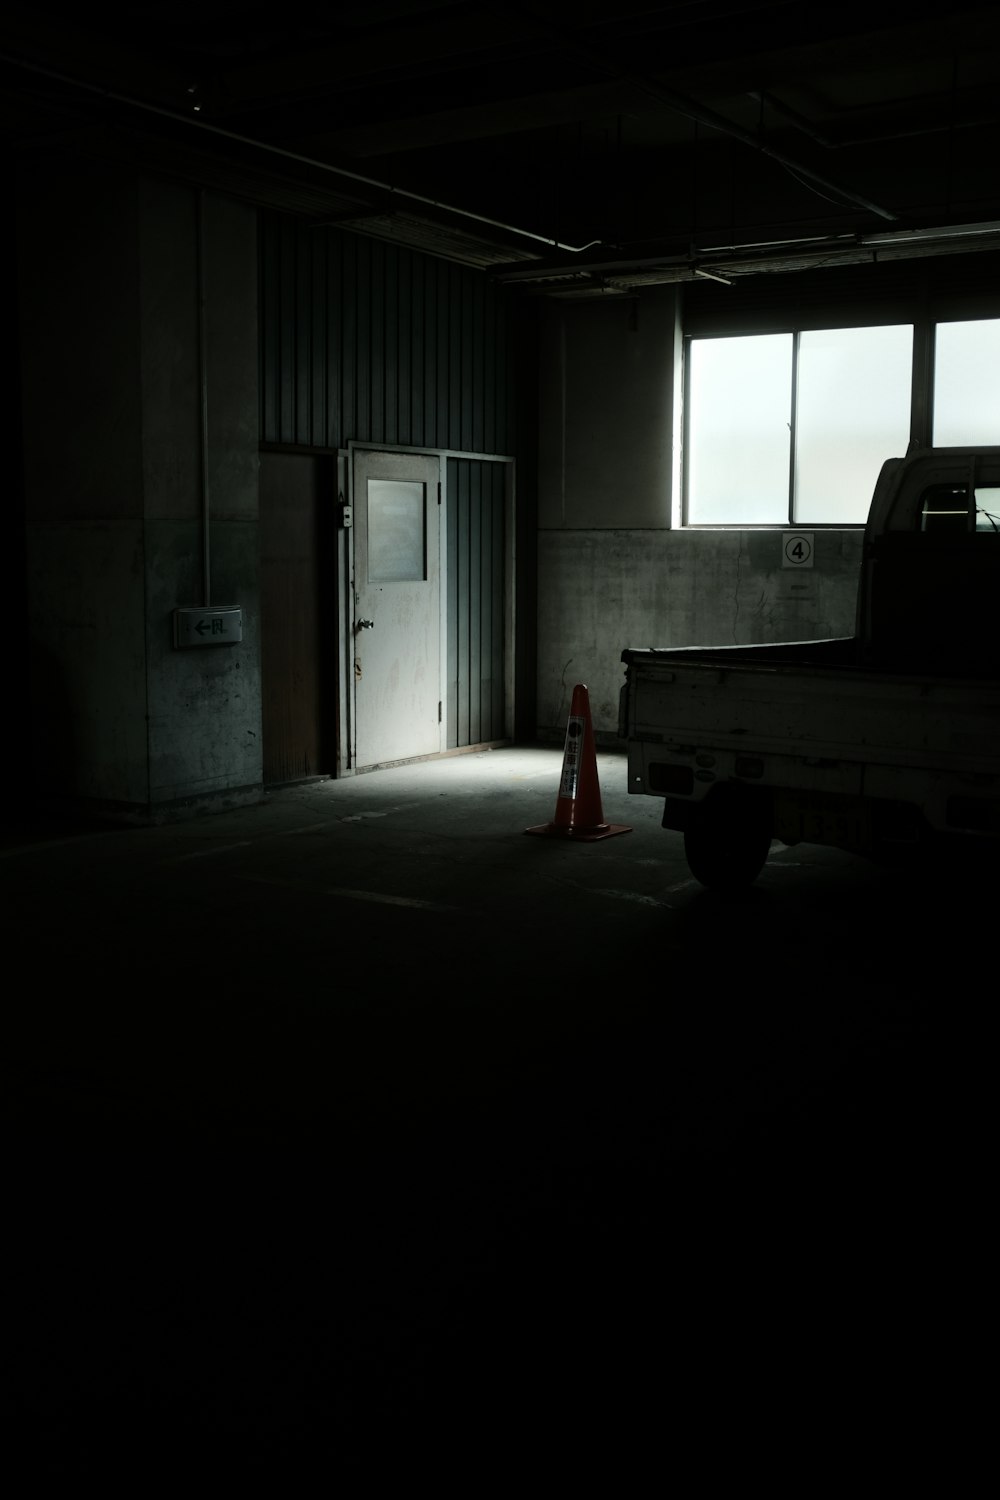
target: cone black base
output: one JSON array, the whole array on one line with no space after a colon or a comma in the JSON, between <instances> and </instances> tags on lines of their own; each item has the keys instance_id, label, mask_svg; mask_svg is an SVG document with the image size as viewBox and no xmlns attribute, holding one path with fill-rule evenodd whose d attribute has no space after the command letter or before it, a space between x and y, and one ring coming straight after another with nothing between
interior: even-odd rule
<instances>
[{"instance_id":1,"label":"cone black base","mask_svg":"<svg viewBox=\"0 0 1000 1500\"><path fill-rule=\"evenodd\" d=\"M543 825L538 825L524 829L525 833L565 839L576 842L585 842L594 841L630 831L630 826L605 824L592 828L578 828L561 826L551 822Z\"/></svg>"}]
</instances>

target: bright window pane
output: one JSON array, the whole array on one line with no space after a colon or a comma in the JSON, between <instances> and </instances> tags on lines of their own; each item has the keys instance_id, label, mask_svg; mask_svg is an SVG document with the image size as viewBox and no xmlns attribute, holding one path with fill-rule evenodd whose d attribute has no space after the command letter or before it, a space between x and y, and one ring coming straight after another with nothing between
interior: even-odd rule
<instances>
[{"instance_id":1,"label":"bright window pane","mask_svg":"<svg viewBox=\"0 0 1000 1500\"><path fill-rule=\"evenodd\" d=\"M1000 319L936 324L933 441L934 446L958 446L1000 443Z\"/></svg>"},{"instance_id":2,"label":"bright window pane","mask_svg":"<svg viewBox=\"0 0 1000 1500\"><path fill-rule=\"evenodd\" d=\"M859 524L866 520L875 483L885 459L904 455L909 441L912 364L912 327L908 325L803 332L800 336L797 378L796 451L793 517L796 524L819 523Z\"/></svg>"},{"instance_id":3,"label":"bright window pane","mask_svg":"<svg viewBox=\"0 0 1000 1500\"><path fill-rule=\"evenodd\" d=\"M792 340L790 333L722 339L692 340L689 346L687 489L687 521L691 524L783 524L787 523L790 447Z\"/></svg>"},{"instance_id":4,"label":"bright window pane","mask_svg":"<svg viewBox=\"0 0 1000 1500\"><path fill-rule=\"evenodd\" d=\"M413 481L369 480L367 496L368 546L368 581L374 582L422 581L426 576L425 561L424 484Z\"/></svg>"}]
</instances>

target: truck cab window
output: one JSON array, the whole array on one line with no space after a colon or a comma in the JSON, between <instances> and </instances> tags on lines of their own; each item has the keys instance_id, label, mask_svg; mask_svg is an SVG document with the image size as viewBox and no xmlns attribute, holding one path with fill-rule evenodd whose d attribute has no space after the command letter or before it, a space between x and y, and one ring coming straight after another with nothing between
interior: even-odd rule
<instances>
[{"instance_id":1,"label":"truck cab window","mask_svg":"<svg viewBox=\"0 0 1000 1500\"><path fill-rule=\"evenodd\" d=\"M969 513L968 486L964 483L939 483L928 486L922 493L919 527L921 532L952 533L968 531Z\"/></svg>"},{"instance_id":2,"label":"truck cab window","mask_svg":"<svg viewBox=\"0 0 1000 1500\"><path fill-rule=\"evenodd\" d=\"M970 523L969 484L964 481L938 482L925 486L920 495L916 523L918 531L954 534L970 531L979 533L1000 534L1000 485L993 483L974 483L974 518Z\"/></svg>"},{"instance_id":3,"label":"truck cab window","mask_svg":"<svg viewBox=\"0 0 1000 1500\"><path fill-rule=\"evenodd\" d=\"M976 507L976 531L1000 534L1000 486L977 486L975 491Z\"/></svg>"}]
</instances>

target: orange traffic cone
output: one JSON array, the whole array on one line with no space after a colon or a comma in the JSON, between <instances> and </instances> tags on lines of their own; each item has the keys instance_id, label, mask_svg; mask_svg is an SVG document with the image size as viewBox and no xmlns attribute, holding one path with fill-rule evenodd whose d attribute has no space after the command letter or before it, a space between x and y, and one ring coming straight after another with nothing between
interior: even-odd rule
<instances>
[{"instance_id":1,"label":"orange traffic cone","mask_svg":"<svg viewBox=\"0 0 1000 1500\"><path fill-rule=\"evenodd\" d=\"M578 683L574 689L566 736L561 777L554 818L549 823L526 828L525 833L568 838L578 841L594 841L631 830L628 826L610 824L604 821L597 768L595 747L587 686Z\"/></svg>"}]
</instances>

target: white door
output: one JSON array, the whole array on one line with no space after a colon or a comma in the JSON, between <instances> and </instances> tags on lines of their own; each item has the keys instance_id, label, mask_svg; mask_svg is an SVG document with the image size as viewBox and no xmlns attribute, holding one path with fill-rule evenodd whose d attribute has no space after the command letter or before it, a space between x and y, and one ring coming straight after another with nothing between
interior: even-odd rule
<instances>
[{"instance_id":1,"label":"white door","mask_svg":"<svg viewBox=\"0 0 1000 1500\"><path fill-rule=\"evenodd\" d=\"M440 555L440 460L426 455L361 451L354 456L354 663L355 765L361 768L433 754L442 749Z\"/></svg>"}]
</instances>

